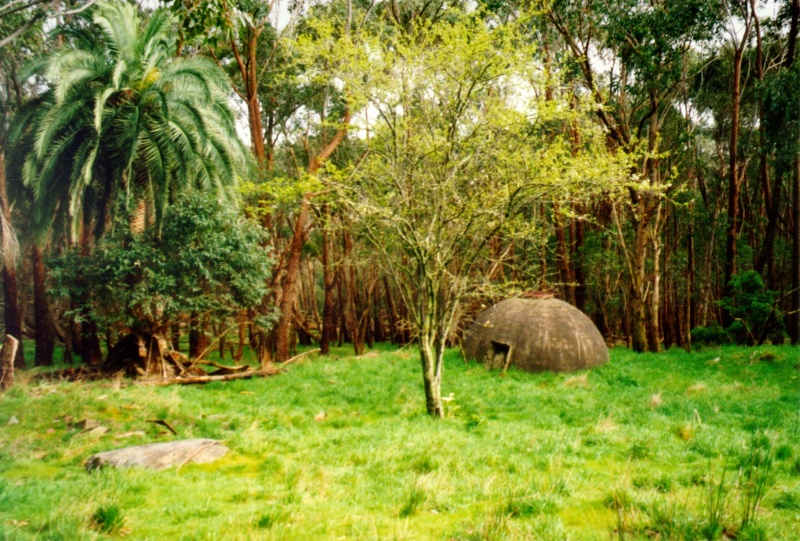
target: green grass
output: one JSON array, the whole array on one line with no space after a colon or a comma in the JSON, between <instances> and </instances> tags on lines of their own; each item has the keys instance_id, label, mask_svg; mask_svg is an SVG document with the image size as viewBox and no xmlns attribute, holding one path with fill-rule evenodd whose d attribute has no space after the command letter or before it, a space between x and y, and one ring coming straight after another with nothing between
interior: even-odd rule
<instances>
[{"instance_id":1,"label":"green grass","mask_svg":"<svg viewBox=\"0 0 800 541\"><path fill-rule=\"evenodd\" d=\"M612 351L610 364L585 374L529 374L511 369L505 376L462 361L455 351L448 352L445 373L446 419L438 421L426 417L418 357L414 349L395 351L384 346L357 359L342 349L329 359L308 357L277 377L186 387L147 388L106 382L84 384L23 381L0 398L0 539L208 539L586 540L693 539L730 537L789 541L800 539L800 379L797 348L787 347L727 348L688 353L677 349L661 355L636 355L621 349ZM182 438L205 437L223 439L232 451L220 462L155 472L137 470L86 472L82 464L93 452L176 438L146 419L167 419ZM67 420L96 419L111 431L94 437L69 425ZM21 422L7 425L12 415Z\"/></svg>"}]
</instances>

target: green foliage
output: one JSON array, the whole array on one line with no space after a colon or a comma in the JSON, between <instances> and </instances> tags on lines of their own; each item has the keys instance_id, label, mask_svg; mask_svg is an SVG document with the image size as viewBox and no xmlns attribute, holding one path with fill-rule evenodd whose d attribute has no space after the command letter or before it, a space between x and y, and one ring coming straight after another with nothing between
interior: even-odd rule
<instances>
[{"instance_id":1,"label":"green foliage","mask_svg":"<svg viewBox=\"0 0 800 541\"><path fill-rule=\"evenodd\" d=\"M163 331L170 323L188 320L190 314L205 314L216 319L225 319L240 310L257 307L265 296L272 261L269 250L265 246L265 232L255 223L241 218L237 210L224 205L211 198L198 195L187 195L171 207L165 218L160 233L154 225L140 235L130 233L126 214L122 214L112 232L104 238L92 253L86 255L74 249L51 261L54 293L67 298L78 304L76 312L86 314L103 327L124 328L149 332Z\"/></svg>"},{"instance_id":2,"label":"green foliage","mask_svg":"<svg viewBox=\"0 0 800 541\"><path fill-rule=\"evenodd\" d=\"M40 241L46 237L55 218L57 231L69 230L75 240L81 227L93 222L100 235L119 192L151 200L158 225L168 204L180 193L190 190L212 191L219 197L234 197L229 189L245 171L248 154L236 135L235 118L228 101L229 86L223 73L212 61L199 57L186 59L174 58L173 18L163 9L153 13L143 28L135 6L127 2L99 2L90 10L84 11L59 30L66 43L29 67L24 76L38 76L43 90L18 113L11 134L15 149L9 164L9 181L31 188L34 199L33 220Z\"/></svg>"},{"instance_id":3,"label":"green foliage","mask_svg":"<svg viewBox=\"0 0 800 541\"><path fill-rule=\"evenodd\" d=\"M762 342L769 335L774 343L782 343L784 338L784 317L777 304L778 292L767 290L762 278L758 272L752 270L735 275L731 279L730 286L733 296L722 298L718 303L730 316L733 321L725 330L737 343L751 345Z\"/></svg>"},{"instance_id":4,"label":"green foliage","mask_svg":"<svg viewBox=\"0 0 800 541\"><path fill-rule=\"evenodd\" d=\"M697 327L691 330L692 343L698 345L724 345L733 342L732 338L718 322L713 322L712 324L706 327Z\"/></svg>"}]
</instances>

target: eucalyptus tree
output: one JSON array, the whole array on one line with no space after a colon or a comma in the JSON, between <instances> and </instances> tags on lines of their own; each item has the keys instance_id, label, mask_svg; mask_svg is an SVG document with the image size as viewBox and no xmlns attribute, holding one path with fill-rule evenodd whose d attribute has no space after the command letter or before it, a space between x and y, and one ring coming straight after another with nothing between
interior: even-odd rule
<instances>
[{"instance_id":1,"label":"eucalyptus tree","mask_svg":"<svg viewBox=\"0 0 800 541\"><path fill-rule=\"evenodd\" d=\"M557 0L542 4L546 18L560 34L563 45L575 67L575 81L597 104L595 115L608 134L609 146L639 159L632 171L643 180L638 186L630 186L625 200L618 201L626 210L618 235L628 269L632 348L638 351L659 350L660 256L660 229L663 225L665 196L679 187L662 162L664 147L660 130L687 78L687 61L693 49L712 40L717 26L720 2L696 0L664 0L646 3L633 0L605 3L587 1L571 2Z\"/></svg>"},{"instance_id":2,"label":"eucalyptus tree","mask_svg":"<svg viewBox=\"0 0 800 541\"><path fill-rule=\"evenodd\" d=\"M159 225L168 205L179 193L196 190L214 193L220 200L233 201L236 196L232 189L248 166L248 154L235 132L235 116L229 104L227 78L213 62L202 58L174 58L173 19L166 10L155 11L144 26L135 6L126 2L99 2L59 30L65 42L30 68L30 74L39 77L43 90L21 109L11 132L16 156L10 165L11 181L24 184L34 193L32 217L39 242L44 241L52 231L68 231L70 239L89 251L92 238L101 237L108 224L116 201L144 209L148 221ZM100 349L91 343L84 358L96 363Z\"/></svg>"},{"instance_id":3,"label":"eucalyptus tree","mask_svg":"<svg viewBox=\"0 0 800 541\"><path fill-rule=\"evenodd\" d=\"M444 351L456 323L458 308L466 297L477 293L489 283L482 270L490 238L526 238L536 233L539 224L524 219L522 211L543 198L565 199L578 190L601 190L628 177L626 166L606 153L602 133L587 123L581 149L547 131L547 121L582 114L563 103L546 104L537 99L544 79L530 60L530 49L514 24L487 24L482 17L449 8L440 21L411 24L408 31L364 38L360 45L372 69L348 71L343 64L323 63L342 82L356 118L371 117L374 121L359 121L359 127L369 134L365 153L344 170L327 170L328 180L349 213L355 236L370 243L402 294L420 350L427 411L434 416L443 416L441 391ZM316 43L330 44L322 50L333 50L337 44L334 32L322 24L315 29Z\"/></svg>"}]
</instances>

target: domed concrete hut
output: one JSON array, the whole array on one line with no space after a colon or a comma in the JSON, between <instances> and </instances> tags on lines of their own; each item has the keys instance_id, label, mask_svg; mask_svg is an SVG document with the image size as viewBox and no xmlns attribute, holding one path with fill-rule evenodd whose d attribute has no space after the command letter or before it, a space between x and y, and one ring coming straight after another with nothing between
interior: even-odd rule
<instances>
[{"instance_id":1,"label":"domed concrete hut","mask_svg":"<svg viewBox=\"0 0 800 541\"><path fill-rule=\"evenodd\" d=\"M490 368L507 368L510 364L530 372L554 371L566 372L599 366L607 362L609 358L608 350L602 336L592 321L582 312L566 302L553 298L538 298L528 299L512 298L500 302L482 312L465 334L463 345L467 358L483 362Z\"/></svg>"}]
</instances>

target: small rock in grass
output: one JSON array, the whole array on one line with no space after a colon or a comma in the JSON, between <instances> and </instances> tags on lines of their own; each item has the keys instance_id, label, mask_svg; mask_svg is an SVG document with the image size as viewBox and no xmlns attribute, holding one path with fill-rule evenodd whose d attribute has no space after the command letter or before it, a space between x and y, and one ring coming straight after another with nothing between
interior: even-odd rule
<instances>
[{"instance_id":1,"label":"small rock in grass","mask_svg":"<svg viewBox=\"0 0 800 541\"><path fill-rule=\"evenodd\" d=\"M7 425L15 425L19 424L19 421L16 416L11 416L7 423Z\"/></svg>"},{"instance_id":2,"label":"small rock in grass","mask_svg":"<svg viewBox=\"0 0 800 541\"><path fill-rule=\"evenodd\" d=\"M100 424L97 420L91 419L84 419L77 422L74 426L80 429L85 431L89 431L96 428L100 426Z\"/></svg>"},{"instance_id":3,"label":"small rock in grass","mask_svg":"<svg viewBox=\"0 0 800 541\"><path fill-rule=\"evenodd\" d=\"M110 430L106 427L102 426L98 426L90 430L86 431L86 434L93 437L98 437L103 435L109 431Z\"/></svg>"}]
</instances>

